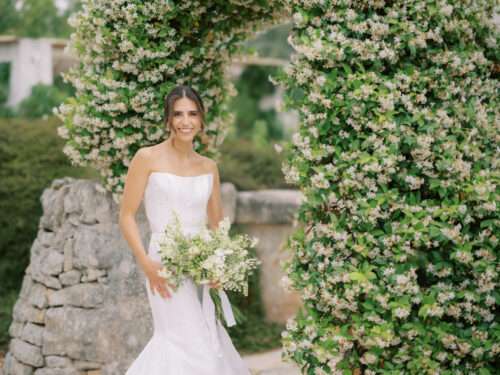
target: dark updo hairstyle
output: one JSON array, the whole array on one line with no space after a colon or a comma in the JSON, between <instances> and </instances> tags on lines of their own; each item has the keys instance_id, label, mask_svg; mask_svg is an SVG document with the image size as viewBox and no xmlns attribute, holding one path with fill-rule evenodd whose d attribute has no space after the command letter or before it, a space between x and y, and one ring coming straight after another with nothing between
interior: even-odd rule
<instances>
[{"instance_id":1,"label":"dark updo hairstyle","mask_svg":"<svg viewBox=\"0 0 500 375\"><path fill-rule=\"evenodd\" d=\"M171 129L171 124L172 120L174 103L179 99L185 97L192 100L196 105L201 116L201 131L203 132L205 127L204 118L205 109L201 98L197 91L191 87L186 85L179 85L172 89L165 99L164 104L164 117L166 125Z\"/></svg>"}]
</instances>

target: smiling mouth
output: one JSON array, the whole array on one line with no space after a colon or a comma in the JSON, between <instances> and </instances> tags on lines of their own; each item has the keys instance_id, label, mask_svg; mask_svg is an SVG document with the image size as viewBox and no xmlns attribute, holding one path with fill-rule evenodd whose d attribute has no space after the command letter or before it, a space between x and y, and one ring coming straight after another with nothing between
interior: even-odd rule
<instances>
[{"instance_id":1,"label":"smiling mouth","mask_svg":"<svg viewBox=\"0 0 500 375\"><path fill-rule=\"evenodd\" d=\"M192 132L193 128L179 128L178 131L180 131L182 133L188 133Z\"/></svg>"}]
</instances>

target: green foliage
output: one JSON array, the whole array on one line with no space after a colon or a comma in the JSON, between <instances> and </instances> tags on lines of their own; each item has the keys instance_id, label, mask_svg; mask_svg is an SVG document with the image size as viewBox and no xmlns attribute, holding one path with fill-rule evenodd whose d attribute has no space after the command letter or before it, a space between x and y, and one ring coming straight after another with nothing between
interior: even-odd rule
<instances>
[{"instance_id":1,"label":"green foliage","mask_svg":"<svg viewBox=\"0 0 500 375\"><path fill-rule=\"evenodd\" d=\"M291 46L287 42L288 35L290 34L292 27L291 23L277 25L258 34L255 38L249 40L244 44L249 48L253 49L259 54L257 56L278 58L288 60L293 50Z\"/></svg>"},{"instance_id":2,"label":"green foliage","mask_svg":"<svg viewBox=\"0 0 500 375\"><path fill-rule=\"evenodd\" d=\"M63 76L61 75L57 75L54 79L53 86L56 88L67 97L72 96L74 96L76 92L75 88L69 83L64 81Z\"/></svg>"},{"instance_id":3,"label":"green foliage","mask_svg":"<svg viewBox=\"0 0 500 375\"><path fill-rule=\"evenodd\" d=\"M73 86L63 81L61 74L56 76L53 85L38 84L32 87L32 91L30 96L26 98L19 104L18 108L10 108L5 105L8 98L9 90L10 63L0 63L0 118L7 118L17 116L28 118L36 118L52 114L53 108L59 105L69 96L74 95L75 91Z\"/></svg>"},{"instance_id":4,"label":"green foliage","mask_svg":"<svg viewBox=\"0 0 500 375\"><path fill-rule=\"evenodd\" d=\"M225 182L231 182L240 190L253 190L290 187L285 183L281 169L282 158L269 145L265 147L258 147L253 142L242 139L232 139L228 138L220 148L221 157L219 165L221 180Z\"/></svg>"},{"instance_id":5,"label":"green foliage","mask_svg":"<svg viewBox=\"0 0 500 375\"><path fill-rule=\"evenodd\" d=\"M236 82L235 86L238 94L231 102L230 107L235 116L235 130L233 136L255 140L262 145L265 140L278 140L283 138L283 131L274 109L266 110L262 110L259 106L261 99L274 93L275 89L273 85L269 80L269 76L276 73L276 68L272 67L258 66L250 65L245 68ZM255 135L256 132L261 134Z\"/></svg>"},{"instance_id":6,"label":"green foliage","mask_svg":"<svg viewBox=\"0 0 500 375\"><path fill-rule=\"evenodd\" d=\"M283 341L285 354L299 364L307 374L350 374L356 368L365 374L473 374L497 372L500 347L499 282L500 183L498 132L500 102L498 77L491 73L499 63L499 32L492 22L495 1L454 2L433 0L323 2L317 6L305 1L287 1L293 9L294 28L290 40L298 54L279 80L287 90L286 105L300 110L301 126L287 150L287 161L284 168L285 180L298 184L306 197L298 212L301 228L288 241L294 257L287 267L289 282L304 298L305 312L289 322Z\"/></svg>"},{"instance_id":7,"label":"green foliage","mask_svg":"<svg viewBox=\"0 0 500 375\"><path fill-rule=\"evenodd\" d=\"M4 104L7 101L9 92L10 67L10 63L0 63L0 105Z\"/></svg>"},{"instance_id":8,"label":"green foliage","mask_svg":"<svg viewBox=\"0 0 500 375\"><path fill-rule=\"evenodd\" d=\"M32 87L32 91L30 96L26 98L20 103L17 111L19 116L29 118L35 118L47 115L52 114L54 108L62 103L67 98L67 94L56 86L51 85L38 84ZM71 90L65 87L66 92Z\"/></svg>"},{"instance_id":9,"label":"green foliage","mask_svg":"<svg viewBox=\"0 0 500 375\"><path fill-rule=\"evenodd\" d=\"M42 37L68 37L71 31L71 29L67 23L67 14L59 14L57 7L55 5L54 0L22 0L18 15L20 21L16 31L15 30L16 35L35 38Z\"/></svg>"},{"instance_id":10,"label":"green foliage","mask_svg":"<svg viewBox=\"0 0 500 375\"><path fill-rule=\"evenodd\" d=\"M2 357L2 351L7 350L8 344L11 338L9 335L9 328L12 322L12 316L13 308L20 292L20 287L15 289L9 289L6 293L0 294L0 360Z\"/></svg>"},{"instance_id":11,"label":"green foliage","mask_svg":"<svg viewBox=\"0 0 500 375\"><path fill-rule=\"evenodd\" d=\"M269 144L268 139L269 138L268 133L267 123L265 121L261 120L257 120L254 125L254 130L251 135L251 142L259 148L262 148Z\"/></svg>"},{"instance_id":12,"label":"green foliage","mask_svg":"<svg viewBox=\"0 0 500 375\"><path fill-rule=\"evenodd\" d=\"M5 295L20 287L24 271L28 265L31 245L37 234L38 222L42 213L40 198L43 189L49 186L53 179L67 176L87 178L97 178L96 173L87 169L77 168L70 165L62 151L63 143L57 135L55 131L60 122L52 117L47 120L1 119L0 124L0 191L0 211L4 213L0 218L0 252L2 261L0 263L0 295Z\"/></svg>"},{"instance_id":13,"label":"green foliage","mask_svg":"<svg viewBox=\"0 0 500 375\"><path fill-rule=\"evenodd\" d=\"M9 91L10 67L10 63L0 63L0 118L6 118L14 116L14 111L9 107L5 106L8 99Z\"/></svg>"},{"instance_id":14,"label":"green foliage","mask_svg":"<svg viewBox=\"0 0 500 375\"><path fill-rule=\"evenodd\" d=\"M25 0L18 2L20 4L19 9L16 9L16 0L0 0L0 34L34 38L43 37L49 37L68 38L71 32L71 28L67 21L70 14L80 8L80 4L79 0L70 0L66 11L62 13L56 8L54 0Z\"/></svg>"},{"instance_id":15,"label":"green foliage","mask_svg":"<svg viewBox=\"0 0 500 375\"><path fill-rule=\"evenodd\" d=\"M15 111L11 108L4 105L0 104L0 119L3 118L10 118L15 117Z\"/></svg>"},{"instance_id":16,"label":"green foliage","mask_svg":"<svg viewBox=\"0 0 500 375\"><path fill-rule=\"evenodd\" d=\"M16 0L0 0L0 35L5 34L9 35L13 33L16 29L18 25L19 20L19 16L17 11L15 7L16 3Z\"/></svg>"}]
</instances>

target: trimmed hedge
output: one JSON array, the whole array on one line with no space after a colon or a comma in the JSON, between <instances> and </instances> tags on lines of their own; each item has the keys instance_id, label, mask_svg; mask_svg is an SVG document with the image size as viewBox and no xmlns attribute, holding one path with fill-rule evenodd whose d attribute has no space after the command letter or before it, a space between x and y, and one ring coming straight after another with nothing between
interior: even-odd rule
<instances>
[{"instance_id":1,"label":"trimmed hedge","mask_svg":"<svg viewBox=\"0 0 500 375\"><path fill-rule=\"evenodd\" d=\"M97 174L93 170L73 167L62 152L64 141L57 136L56 130L60 123L54 116L47 120L34 120L16 119L0 120L0 191L0 212L5 213L0 216L0 247L2 255L2 261L0 265L0 294L19 285L24 271L29 262L29 248L36 235L38 223L42 210L40 201L41 193L54 179L69 176L79 178L97 178Z\"/></svg>"},{"instance_id":2,"label":"trimmed hedge","mask_svg":"<svg viewBox=\"0 0 500 375\"><path fill-rule=\"evenodd\" d=\"M95 171L72 166L61 150L65 142L56 135L57 129L61 122L54 117L47 120L5 119L0 119L0 213L0 258L0 295L2 299L0 303L4 306L0 312L0 318L2 322L0 336L0 345L6 344L8 337L6 332L11 318L11 308L4 308L14 302L11 296L16 295L21 285L25 269L29 265L30 247L36 236L39 222L42 212L40 198L43 191L56 178L67 176L78 178L98 178Z\"/></svg>"},{"instance_id":3,"label":"trimmed hedge","mask_svg":"<svg viewBox=\"0 0 500 375\"><path fill-rule=\"evenodd\" d=\"M283 188L291 188L285 181L281 169L283 158L275 152L271 145L264 147L256 146L252 141L241 139L231 139L227 138L220 148L220 158L219 165L221 181L233 183L238 190L251 190Z\"/></svg>"}]
</instances>

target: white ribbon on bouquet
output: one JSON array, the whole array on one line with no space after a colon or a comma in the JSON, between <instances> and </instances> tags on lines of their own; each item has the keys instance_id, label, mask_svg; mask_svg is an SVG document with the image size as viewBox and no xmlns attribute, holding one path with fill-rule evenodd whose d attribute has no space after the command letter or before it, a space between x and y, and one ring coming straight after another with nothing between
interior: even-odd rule
<instances>
[{"instance_id":1,"label":"white ribbon on bouquet","mask_svg":"<svg viewBox=\"0 0 500 375\"><path fill-rule=\"evenodd\" d=\"M210 295L210 286L206 284L203 285L202 308L204 316L208 325L211 340L217 354L220 358L222 356L220 338L218 334L217 325L220 322L217 322L215 305ZM226 293L222 289L218 289L218 294L220 298L223 312L223 315L228 327L236 325L236 323L230 303Z\"/></svg>"}]
</instances>

